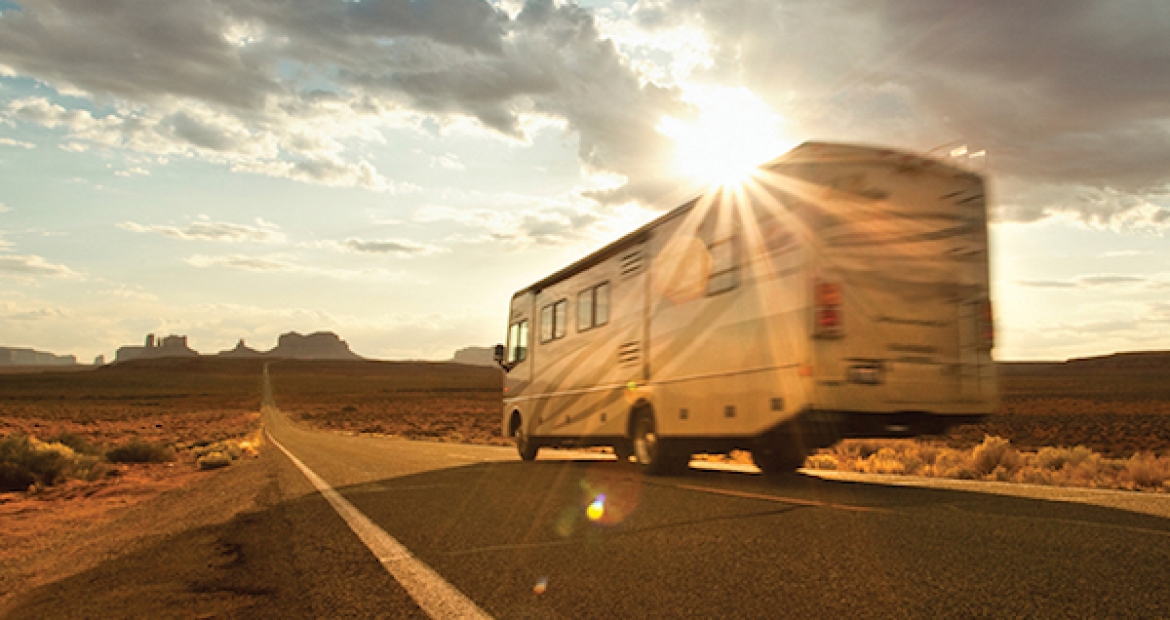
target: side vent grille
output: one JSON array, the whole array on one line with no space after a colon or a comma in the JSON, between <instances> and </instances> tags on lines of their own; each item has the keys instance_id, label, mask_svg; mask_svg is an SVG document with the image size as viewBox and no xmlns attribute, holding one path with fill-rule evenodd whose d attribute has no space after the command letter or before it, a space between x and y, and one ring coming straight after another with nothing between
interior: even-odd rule
<instances>
[{"instance_id":1,"label":"side vent grille","mask_svg":"<svg viewBox=\"0 0 1170 620\"><path fill-rule=\"evenodd\" d=\"M640 249L622 256L621 261L621 273L622 277L631 277L640 273L643 269L643 257Z\"/></svg>"},{"instance_id":2,"label":"side vent grille","mask_svg":"<svg viewBox=\"0 0 1170 620\"><path fill-rule=\"evenodd\" d=\"M618 360L620 364L628 364L640 361L640 342L634 341L624 343L619 347L618 356Z\"/></svg>"}]
</instances>

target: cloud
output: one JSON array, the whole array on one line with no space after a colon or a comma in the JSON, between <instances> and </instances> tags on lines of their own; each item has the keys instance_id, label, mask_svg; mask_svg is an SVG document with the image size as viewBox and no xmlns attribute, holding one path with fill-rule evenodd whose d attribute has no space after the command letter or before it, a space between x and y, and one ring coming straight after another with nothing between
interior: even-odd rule
<instances>
[{"instance_id":1,"label":"cloud","mask_svg":"<svg viewBox=\"0 0 1170 620\"><path fill-rule=\"evenodd\" d=\"M1016 284L1027 287L1038 288L1076 288L1077 286L1076 282L1066 281L1055 281L1047 280L1043 281L1027 280L1022 281L1017 281Z\"/></svg>"},{"instance_id":2,"label":"cloud","mask_svg":"<svg viewBox=\"0 0 1170 620\"><path fill-rule=\"evenodd\" d=\"M454 170L461 171L466 169L466 167L455 154L449 153L444 155L431 157L431 167L438 167L450 170Z\"/></svg>"},{"instance_id":3,"label":"cloud","mask_svg":"<svg viewBox=\"0 0 1170 620\"><path fill-rule=\"evenodd\" d=\"M35 321L47 319L69 317L72 313L66 309L60 308L39 308L39 309L8 313L4 314L2 318L9 320L20 321Z\"/></svg>"},{"instance_id":4,"label":"cloud","mask_svg":"<svg viewBox=\"0 0 1170 620\"><path fill-rule=\"evenodd\" d=\"M142 176L150 176L150 171L144 168L137 166L135 166L127 169L115 171L115 175L123 177Z\"/></svg>"},{"instance_id":5,"label":"cloud","mask_svg":"<svg viewBox=\"0 0 1170 620\"><path fill-rule=\"evenodd\" d=\"M154 302L159 300L158 296L152 293L143 291L138 288L132 288L124 285L120 285L115 288L101 291L104 294L131 300Z\"/></svg>"},{"instance_id":6,"label":"cloud","mask_svg":"<svg viewBox=\"0 0 1170 620\"><path fill-rule=\"evenodd\" d=\"M635 199L651 205L674 193L680 181L669 173L673 142L656 130L665 115L682 120L697 113L684 99L684 81L731 88L746 87L771 105L800 137L894 144L923 151L955 140L988 153L988 170L998 179L1024 187L1059 187L1067 193L1005 192L998 214L1003 221L1028 221L1062 214L1094 226L1165 229L1167 205L1157 198L1170 182L1170 81L1159 79L1170 56L1170 38L1164 37L1164 1L1026 0L1005 4L855 0L827 3L756 0L645 0L593 10L554 0L500 3L477 0L305 2L195 0L161 8L148 0L110 0L101 4L29 0L0 18L0 67L89 99L94 111L27 99L6 111L6 119L61 129L68 148L119 148L161 155L188 155L226 164L233 170L307 182L391 192L411 190L375 167L360 146L386 142L385 129L475 126L516 143L530 143L537 119L553 119L575 136L579 163L588 173L603 171L622 181L584 194L611 205ZM431 165L458 168L442 156Z\"/></svg>"},{"instance_id":7,"label":"cloud","mask_svg":"<svg viewBox=\"0 0 1170 620\"><path fill-rule=\"evenodd\" d=\"M1133 215L1131 201L1150 202L1170 184L1170 82L1161 78L1170 55L1170 39L1165 38L1165 4L1159 0L1109 3L1092 0L1025 0L1008 4L960 3L942 1L856 0L828 3L757 0L670 0L638 5L635 15L651 32L682 25L701 26L707 33L712 64L696 74L712 81L738 81L771 103L803 135L823 139L895 144L923 151L954 141L987 152L987 169L996 177L1024 185L1052 185L1099 194L1085 201L1035 203L1025 199L1000 213L1014 220L1042 217L1050 209L1075 214L1082 219L1108 222Z\"/></svg>"},{"instance_id":8,"label":"cloud","mask_svg":"<svg viewBox=\"0 0 1170 620\"><path fill-rule=\"evenodd\" d=\"M282 257L269 257L233 254L217 256L194 255L187 258L186 262L193 266L203 268L223 268L262 273L295 273L346 280L404 281L411 278L406 272L381 269L330 269L296 263Z\"/></svg>"},{"instance_id":9,"label":"cloud","mask_svg":"<svg viewBox=\"0 0 1170 620\"><path fill-rule=\"evenodd\" d=\"M2 203L0 203L0 213L4 213L12 211L11 210L11 208L7 206Z\"/></svg>"},{"instance_id":10,"label":"cloud","mask_svg":"<svg viewBox=\"0 0 1170 620\"><path fill-rule=\"evenodd\" d=\"M654 198L672 186L661 165L672 144L654 130L662 115L686 113L676 91L646 81L599 31L592 11L574 5L531 0L513 15L483 0L445 0L423 3L400 0L287 4L270 0L198 0L162 10L145 0L110 0L99 9L83 4L30 0L0 19L0 64L92 101L117 102L111 114L65 108L42 99L24 100L7 112L8 118L63 129L71 145L94 144L158 154L188 154L228 164L236 171L281 176L299 181L391 191L398 189L366 161L349 156L345 141L380 142L384 127L419 126L430 117L446 126L469 118L507 139L527 142L533 118L560 119L578 138L580 163L588 169L609 171L630 180L622 192L598 193L604 199Z\"/></svg>"},{"instance_id":11,"label":"cloud","mask_svg":"<svg viewBox=\"0 0 1170 620\"><path fill-rule=\"evenodd\" d=\"M16 140L8 138L4 138L0 137L0 145L25 148L26 149L33 149L36 145L32 143L21 141Z\"/></svg>"},{"instance_id":12,"label":"cloud","mask_svg":"<svg viewBox=\"0 0 1170 620\"><path fill-rule=\"evenodd\" d=\"M1112 275L1096 275L1092 276L1083 276L1078 278L1078 282L1088 286L1106 286L1118 284L1129 284L1146 282L1147 278L1136 276Z\"/></svg>"},{"instance_id":13,"label":"cloud","mask_svg":"<svg viewBox=\"0 0 1170 620\"><path fill-rule=\"evenodd\" d=\"M25 279L37 277L72 278L81 277L78 273L63 265L51 263L36 255L17 255L5 254L0 256L0 275Z\"/></svg>"},{"instance_id":14,"label":"cloud","mask_svg":"<svg viewBox=\"0 0 1170 620\"><path fill-rule=\"evenodd\" d=\"M337 251L367 254L393 254L401 256L423 256L448 251L444 248L405 239L371 239L349 238L344 241L327 240L302 244L308 247L315 247L331 249Z\"/></svg>"},{"instance_id":15,"label":"cloud","mask_svg":"<svg viewBox=\"0 0 1170 620\"><path fill-rule=\"evenodd\" d=\"M299 269L295 264L280 260L270 258L233 254L234 255L215 256L195 255L188 258L186 262L194 266L206 268L211 267L222 267L259 272L270 272L295 271Z\"/></svg>"},{"instance_id":16,"label":"cloud","mask_svg":"<svg viewBox=\"0 0 1170 620\"><path fill-rule=\"evenodd\" d=\"M1017 281L1018 285L1035 288L1060 288L1067 289L1136 284L1147 284L1153 287L1157 287L1159 283L1143 276L1120 275L1116 274L1097 274L1091 275L1079 276L1070 280L1043 280L1037 281L1033 280Z\"/></svg>"},{"instance_id":17,"label":"cloud","mask_svg":"<svg viewBox=\"0 0 1170 620\"><path fill-rule=\"evenodd\" d=\"M138 233L153 233L177 239L225 242L281 243L285 241L285 236L276 224L257 218L255 225L251 225L212 221L204 218L200 218L183 227L160 225L144 225L129 221L118 223L117 228Z\"/></svg>"}]
</instances>

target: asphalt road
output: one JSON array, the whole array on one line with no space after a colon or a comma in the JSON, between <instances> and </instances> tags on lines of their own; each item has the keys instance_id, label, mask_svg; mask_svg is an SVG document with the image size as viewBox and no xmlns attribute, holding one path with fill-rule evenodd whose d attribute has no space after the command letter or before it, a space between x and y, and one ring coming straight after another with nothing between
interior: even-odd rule
<instances>
[{"instance_id":1,"label":"asphalt road","mask_svg":"<svg viewBox=\"0 0 1170 620\"><path fill-rule=\"evenodd\" d=\"M778 480L740 473L693 470L683 476L651 479L611 460L564 460L572 455L552 452L529 464L518 461L511 449L342 435L304 430L272 411L265 416L268 432L349 502L486 613L498 618L783 617L1170 617L1170 519L1095 506L975 493L826 480L800 475ZM36 592L12 617L427 617L283 452L268 450L256 466L257 508L223 525L178 536Z\"/></svg>"},{"instance_id":2,"label":"asphalt road","mask_svg":"<svg viewBox=\"0 0 1170 620\"><path fill-rule=\"evenodd\" d=\"M778 481L736 473L694 471L676 478L648 479L616 462L545 460L521 463L506 449L308 433L277 417L269 419L270 432L367 516L487 612L495 617L648 617L983 616L1170 617L1170 520L1097 507L972 493L821 480L798 475Z\"/></svg>"}]
</instances>

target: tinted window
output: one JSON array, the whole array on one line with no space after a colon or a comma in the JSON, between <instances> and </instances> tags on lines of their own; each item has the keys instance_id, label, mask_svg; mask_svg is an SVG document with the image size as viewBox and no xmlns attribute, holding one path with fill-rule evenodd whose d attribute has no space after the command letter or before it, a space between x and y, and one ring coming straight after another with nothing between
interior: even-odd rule
<instances>
[{"instance_id":1,"label":"tinted window","mask_svg":"<svg viewBox=\"0 0 1170 620\"><path fill-rule=\"evenodd\" d=\"M732 289L738 285L739 259L738 237L730 237L712 244L708 247L712 260L712 268L707 287L707 294L711 295Z\"/></svg>"},{"instance_id":2,"label":"tinted window","mask_svg":"<svg viewBox=\"0 0 1170 620\"><path fill-rule=\"evenodd\" d=\"M594 289L590 288L580 292L578 296L577 316L578 320L578 331L583 331L592 327L594 317L593 313L594 297Z\"/></svg>"},{"instance_id":3,"label":"tinted window","mask_svg":"<svg viewBox=\"0 0 1170 620\"><path fill-rule=\"evenodd\" d=\"M553 325L554 329L553 334L554 339L564 338L567 325L567 309L568 307L567 300L560 300L553 305L553 315L554 313Z\"/></svg>"},{"instance_id":4,"label":"tinted window","mask_svg":"<svg viewBox=\"0 0 1170 620\"><path fill-rule=\"evenodd\" d=\"M505 361L512 364L516 364L523 361L527 358L528 344L528 321L524 320L513 324L510 327L508 337L508 354Z\"/></svg>"},{"instance_id":5,"label":"tinted window","mask_svg":"<svg viewBox=\"0 0 1170 620\"><path fill-rule=\"evenodd\" d=\"M594 317L594 325L600 326L608 323L609 313L609 283L603 283L595 288L593 313Z\"/></svg>"},{"instance_id":6,"label":"tinted window","mask_svg":"<svg viewBox=\"0 0 1170 620\"><path fill-rule=\"evenodd\" d=\"M553 340L553 309L551 305L543 307L541 311L540 324L540 339L541 343Z\"/></svg>"}]
</instances>

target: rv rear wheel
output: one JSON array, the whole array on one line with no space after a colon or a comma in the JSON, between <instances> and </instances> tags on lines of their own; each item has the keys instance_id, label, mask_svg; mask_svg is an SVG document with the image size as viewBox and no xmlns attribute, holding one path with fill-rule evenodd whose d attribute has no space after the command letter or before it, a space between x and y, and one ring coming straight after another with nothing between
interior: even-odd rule
<instances>
[{"instance_id":1,"label":"rv rear wheel","mask_svg":"<svg viewBox=\"0 0 1170 620\"><path fill-rule=\"evenodd\" d=\"M653 415L649 410L643 410L638 413L633 426L633 449L639 465L644 473L651 475L661 475L675 473L685 469L689 460L689 454L684 454L668 440L664 440L658 436Z\"/></svg>"},{"instance_id":2,"label":"rv rear wheel","mask_svg":"<svg viewBox=\"0 0 1170 620\"><path fill-rule=\"evenodd\" d=\"M805 455L801 452L794 450L765 450L760 449L752 451L752 459L765 475L792 473L802 466L805 460Z\"/></svg>"},{"instance_id":3,"label":"rv rear wheel","mask_svg":"<svg viewBox=\"0 0 1170 620\"><path fill-rule=\"evenodd\" d=\"M523 425L517 428L515 435L517 449L520 457L524 461L531 461L535 459L540 448L539 443L531 438L524 430Z\"/></svg>"}]
</instances>

